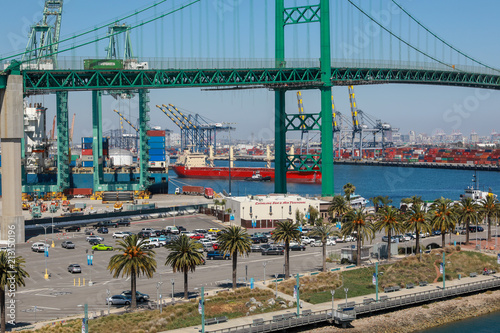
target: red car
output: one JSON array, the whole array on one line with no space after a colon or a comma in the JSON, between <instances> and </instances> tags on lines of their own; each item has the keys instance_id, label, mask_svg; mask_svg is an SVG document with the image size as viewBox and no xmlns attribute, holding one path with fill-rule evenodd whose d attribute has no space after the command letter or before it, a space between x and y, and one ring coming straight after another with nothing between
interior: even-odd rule
<instances>
[{"instance_id":1,"label":"red car","mask_svg":"<svg viewBox=\"0 0 500 333\"><path fill-rule=\"evenodd\" d=\"M214 243L216 242L212 243L212 246L214 250L218 250L219 246L218 243Z\"/></svg>"},{"instance_id":2,"label":"red car","mask_svg":"<svg viewBox=\"0 0 500 333\"><path fill-rule=\"evenodd\" d=\"M190 237L190 238L198 240L205 237L204 236L204 235L199 233L197 234L196 234Z\"/></svg>"}]
</instances>

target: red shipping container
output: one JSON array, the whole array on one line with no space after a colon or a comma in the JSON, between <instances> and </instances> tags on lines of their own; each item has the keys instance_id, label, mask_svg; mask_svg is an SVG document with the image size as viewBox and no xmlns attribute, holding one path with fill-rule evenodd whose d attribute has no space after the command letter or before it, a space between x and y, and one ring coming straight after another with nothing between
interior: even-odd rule
<instances>
[{"instance_id":1,"label":"red shipping container","mask_svg":"<svg viewBox=\"0 0 500 333\"><path fill-rule=\"evenodd\" d=\"M159 137L163 137L161 136L165 137L165 131L163 130L151 130L147 131L147 133L148 136Z\"/></svg>"},{"instance_id":2,"label":"red shipping container","mask_svg":"<svg viewBox=\"0 0 500 333\"><path fill-rule=\"evenodd\" d=\"M82 149L82 155L93 155L93 150L91 149Z\"/></svg>"}]
</instances>

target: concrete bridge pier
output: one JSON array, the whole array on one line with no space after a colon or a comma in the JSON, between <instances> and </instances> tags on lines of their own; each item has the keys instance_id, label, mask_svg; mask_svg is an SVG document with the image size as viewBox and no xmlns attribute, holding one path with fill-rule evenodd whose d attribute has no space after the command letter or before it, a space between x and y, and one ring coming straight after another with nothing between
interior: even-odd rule
<instances>
[{"instance_id":1,"label":"concrete bridge pier","mask_svg":"<svg viewBox=\"0 0 500 333\"><path fill-rule=\"evenodd\" d=\"M15 241L15 243L21 243L25 242L25 231L24 218L22 212L22 181L21 158L21 141L24 135L23 126L23 119L24 115L23 106L23 80L21 75L9 75L7 81L7 86L5 90L0 90L0 130L2 162L2 215L0 221L0 239L3 240Z\"/></svg>"}]
</instances>

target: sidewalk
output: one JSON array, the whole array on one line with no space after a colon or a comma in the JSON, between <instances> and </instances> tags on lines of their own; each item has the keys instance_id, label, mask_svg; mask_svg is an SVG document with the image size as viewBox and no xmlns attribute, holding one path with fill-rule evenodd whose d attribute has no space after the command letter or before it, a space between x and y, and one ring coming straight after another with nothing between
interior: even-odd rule
<instances>
[{"instance_id":1,"label":"sidewalk","mask_svg":"<svg viewBox=\"0 0 500 333\"><path fill-rule=\"evenodd\" d=\"M251 325L254 319L272 320L274 316L282 314L296 313L296 308L283 309L285 310L253 315L232 319L224 323L205 326L205 331L211 331L229 328L242 325ZM379 300L382 295L388 296L389 298L408 295L418 292L442 289L443 283L439 282L437 283L430 283L426 286L423 287L417 286L411 289L402 289L396 292L384 293L383 289L379 288ZM496 278L494 275L488 276L479 275L473 278L468 277L464 277L460 280L453 280L446 283L446 287L491 279ZM332 303L328 302L317 304L313 304L301 301L301 312L304 310L309 309L313 311L328 310L332 309ZM190 327L168 331L168 332L181 333L192 333L201 331L201 324L198 326ZM367 298L376 298L376 293L362 296L348 298L347 301L350 302L363 303L363 300ZM296 301L293 297L282 293L278 291L278 296L288 301ZM275 290L264 286L262 282L255 284L256 288L266 288L273 291L275 294ZM339 303L345 302L345 299L336 299L334 305L335 309Z\"/></svg>"}]
</instances>

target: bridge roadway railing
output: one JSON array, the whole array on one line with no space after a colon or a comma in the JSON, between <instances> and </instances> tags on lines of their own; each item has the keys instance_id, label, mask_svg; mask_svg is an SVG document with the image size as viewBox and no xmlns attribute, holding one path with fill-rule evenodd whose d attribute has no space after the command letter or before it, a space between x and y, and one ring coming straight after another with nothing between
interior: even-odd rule
<instances>
[{"instance_id":1,"label":"bridge roadway railing","mask_svg":"<svg viewBox=\"0 0 500 333\"><path fill-rule=\"evenodd\" d=\"M292 315L288 317L274 316L272 320L268 320L255 323L214 330L206 330L207 333L261 333L279 331L285 331L292 328L310 325L333 320L338 324L349 323L355 319L355 314L351 312L334 311L334 318L332 318L332 310L321 310L297 317Z\"/></svg>"},{"instance_id":2,"label":"bridge roadway railing","mask_svg":"<svg viewBox=\"0 0 500 333\"><path fill-rule=\"evenodd\" d=\"M399 296L391 297L384 300L367 304L356 304L354 308L357 316L358 315L370 313L387 310L394 308L428 302L471 293L500 287L500 278L493 275L492 279L472 282L453 286L446 287L444 291L441 287L440 289L423 291Z\"/></svg>"}]
</instances>

